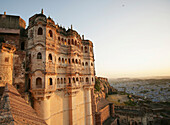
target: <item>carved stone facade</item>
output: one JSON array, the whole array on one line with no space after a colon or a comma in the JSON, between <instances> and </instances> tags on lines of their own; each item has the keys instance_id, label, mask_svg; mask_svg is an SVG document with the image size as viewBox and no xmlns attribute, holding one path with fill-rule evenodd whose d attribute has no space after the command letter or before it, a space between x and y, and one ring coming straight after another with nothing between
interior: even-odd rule
<instances>
[{"instance_id":1,"label":"carved stone facade","mask_svg":"<svg viewBox=\"0 0 170 125\"><path fill-rule=\"evenodd\" d=\"M12 78L13 72L13 53L15 52L16 48L12 45L5 43L0 43L0 86L5 86L6 83L12 84L13 79L12 81L13 76Z\"/></svg>"},{"instance_id":2,"label":"carved stone facade","mask_svg":"<svg viewBox=\"0 0 170 125\"><path fill-rule=\"evenodd\" d=\"M1 41L3 42L7 41L11 44L16 46L16 51L14 55L13 77L9 76L13 79L13 85L16 86L21 95L29 102L41 117L45 120L48 125L54 125L58 124L62 125L80 125L90 125L94 124L94 115L92 112L92 100L94 88L95 80L94 55L93 52L93 43L89 40L85 40L83 36L82 39L77 32L71 28L67 30L55 24L55 23L49 16L48 18L42 13L33 16L29 18L29 24L27 30L25 30L25 22L20 17L16 16L5 15L0 15L0 21L4 22L2 26L0 24L0 33ZM8 19L12 20L6 23L5 25L4 19L8 20ZM12 67L12 63L10 66ZM11 38L8 40L6 39Z\"/></svg>"}]
</instances>

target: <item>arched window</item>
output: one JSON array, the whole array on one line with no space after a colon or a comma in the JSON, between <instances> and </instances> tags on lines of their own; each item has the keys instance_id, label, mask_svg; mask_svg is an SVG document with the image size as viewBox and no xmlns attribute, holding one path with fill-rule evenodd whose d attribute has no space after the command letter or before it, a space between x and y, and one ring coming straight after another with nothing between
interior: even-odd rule
<instances>
[{"instance_id":1,"label":"arched window","mask_svg":"<svg viewBox=\"0 0 170 125\"><path fill-rule=\"evenodd\" d=\"M71 78L69 78L69 83L71 83Z\"/></svg>"},{"instance_id":2,"label":"arched window","mask_svg":"<svg viewBox=\"0 0 170 125\"><path fill-rule=\"evenodd\" d=\"M82 66L84 66L84 62L82 62Z\"/></svg>"},{"instance_id":3,"label":"arched window","mask_svg":"<svg viewBox=\"0 0 170 125\"><path fill-rule=\"evenodd\" d=\"M36 77L36 88L42 88L42 80L39 76L37 79Z\"/></svg>"},{"instance_id":4,"label":"arched window","mask_svg":"<svg viewBox=\"0 0 170 125\"><path fill-rule=\"evenodd\" d=\"M68 45L70 45L70 39L68 39Z\"/></svg>"},{"instance_id":5,"label":"arched window","mask_svg":"<svg viewBox=\"0 0 170 125\"><path fill-rule=\"evenodd\" d=\"M93 66L93 63L91 63L91 66Z\"/></svg>"},{"instance_id":6,"label":"arched window","mask_svg":"<svg viewBox=\"0 0 170 125\"><path fill-rule=\"evenodd\" d=\"M52 78L49 78L49 85L53 85Z\"/></svg>"},{"instance_id":7,"label":"arched window","mask_svg":"<svg viewBox=\"0 0 170 125\"><path fill-rule=\"evenodd\" d=\"M53 37L53 35L51 30L49 30L49 37Z\"/></svg>"},{"instance_id":8,"label":"arched window","mask_svg":"<svg viewBox=\"0 0 170 125\"><path fill-rule=\"evenodd\" d=\"M65 45L67 45L67 42L65 38L64 46Z\"/></svg>"},{"instance_id":9,"label":"arched window","mask_svg":"<svg viewBox=\"0 0 170 125\"><path fill-rule=\"evenodd\" d=\"M88 62L86 62L85 65L88 66Z\"/></svg>"},{"instance_id":10,"label":"arched window","mask_svg":"<svg viewBox=\"0 0 170 125\"><path fill-rule=\"evenodd\" d=\"M75 78L73 76L73 83L75 83Z\"/></svg>"},{"instance_id":11,"label":"arched window","mask_svg":"<svg viewBox=\"0 0 170 125\"><path fill-rule=\"evenodd\" d=\"M74 59L72 59L72 63L74 63Z\"/></svg>"},{"instance_id":12,"label":"arched window","mask_svg":"<svg viewBox=\"0 0 170 125\"><path fill-rule=\"evenodd\" d=\"M76 58L76 64L78 64L78 60Z\"/></svg>"},{"instance_id":13,"label":"arched window","mask_svg":"<svg viewBox=\"0 0 170 125\"><path fill-rule=\"evenodd\" d=\"M21 50L25 50L25 42L21 42Z\"/></svg>"},{"instance_id":14,"label":"arched window","mask_svg":"<svg viewBox=\"0 0 170 125\"><path fill-rule=\"evenodd\" d=\"M92 78L92 83L94 80L92 76Z\"/></svg>"},{"instance_id":15,"label":"arched window","mask_svg":"<svg viewBox=\"0 0 170 125\"><path fill-rule=\"evenodd\" d=\"M85 53L89 52L88 51L88 49L85 45Z\"/></svg>"},{"instance_id":16,"label":"arched window","mask_svg":"<svg viewBox=\"0 0 170 125\"><path fill-rule=\"evenodd\" d=\"M65 59L65 64L67 64L67 59Z\"/></svg>"},{"instance_id":17,"label":"arched window","mask_svg":"<svg viewBox=\"0 0 170 125\"><path fill-rule=\"evenodd\" d=\"M59 64L61 62L61 58L59 56L58 60Z\"/></svg>"},{"instance_id":18,"label":"arched window","mask_svg":"<svg viewBox=\"0 0 170 125\"><path fill-rule=\"evenodd\" d=\"M42 59L42 54L39 52L37 55L37 59Z\"/></svg>"},{"instance_id":19,"label":"arched window","mask_svg":"<svg viewBox=\"0 0 170 125\"><path fill-rule=\"evenodd\" d=\"M71 63L70 59L69 57L68 61L69 65Z\"/></svg>"},{"instance_id":20,"label":"arched window","mask_svg":"<svg viewBox=\"0 0 170 125\"><path fill-rule=\"evenodd\" d=\"M63 84L63 78L61 78L61 84Z\"/></svg>"},{"instance_id":21,"label":"arched window","mask_svg":"<svg viewBox=\"0 0 170 125\"><path fill-rule=\"evenodd\" d=\"M60 41L60 37L58 37L59 42Z\"/></svg>"},{"instance_id":22,"label":"arched window","mask_svg":"<svg viewBox=\"0 0 170 125\"><path fill-rule=\"evenodd\" d=\"M52 61L52 54L49 54L49 58L48 56L49 61Z\"/></svg>"},{"instance_id":23,"label":"arched window","mask_svg":"<svg viewBox=\"0 0 170 125\"><path fill-rule=\"evenodd\" d=\"M64 63L64 58L62 58L62 63Z\"/></svg>"},{"instance_id":24,"label":"arched window","mask_svg":"<svg viewBox=\"0 0 170 125\"><path fill-rule=\"evenodd\" d=\"M76 81L79 81L77 76Z\"/></svg>"},{"instance_id":25,"label":"arched window","mask_svg":"<svg viewBox=\"0 0 170 125\"><path fill-rule=\"evenodd\" d=\"M83 51L83 46L81 46L81 51Z\"/></svg>"},{"instance_id":26,"label":"arched window","mask_svg":"<svg viewBox=\"0 0 170 125\"><path fill-rule=\"evenodd\" d=\"M87 76L86 78L86 82L89 82L89 80Z\"/></svg>"},{"instance_id":27,"label":"arched window","mask_svg":"<svg viewBox=\"0 0 170 125\"><path fill-rule=\"evenodd\" d=\"M39 27L38 30L38 35L42 35L43 33L43 31L41 27Z\"/></svg>"},{"instance_id":28,"label":"arched window","mask_svg":"<svg viewBox=\"0 0 170 125\"><path fill-rule=\"evenodd\" d=\"M74 45L74 40L72 38L72 45Z\"/></svg>"},{"instance_id":29,"label":"arched window","mask_svg":"<svg viewBox=\"0 0 170 125\"><path fill-rule=\"evenodd\" d=\"M58 77L57 80L57 84L60 84L60 81Z\"/></svg>"}]
</instances>

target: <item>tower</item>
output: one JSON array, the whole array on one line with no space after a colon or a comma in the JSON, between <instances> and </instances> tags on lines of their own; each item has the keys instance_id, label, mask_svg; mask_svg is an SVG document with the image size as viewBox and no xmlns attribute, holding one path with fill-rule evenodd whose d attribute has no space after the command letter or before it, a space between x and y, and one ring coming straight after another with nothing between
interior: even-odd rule
<instances>
[{"instance_id":1,"label":"tower","mask_svg":"<svg viewBox=\"0 0 170 125\"><path fill-rule=\"evenodd\" d=\"M78 33L72 29L65 30L67 29L54 24L56 23L49 17L48 18L42 13L40 14L36 14L29 18L28 34L27 53L27 71L29 79L28 80L28 85L33 98L34 108L49 125L58 124L64 125L71 124L69 125L78 124L84 125L86 124L90 125L93 124L92 114L91 91L93 91L94 86L95 82L94 57L93 52L93 44L91 41L82 39Z\"/></svg>"},{"instance_id":2,"label":"tower","mask_svg":"<svg viewBox=\"0 0 170 125\"><path fill-rule=\"evenodd\" d=\"M15 52L16 48L12 45L5 43L1 42L0 45L0 86L5 86L6 83L12 84L13 78L13 53Z\"/></svg>"}]
</instances>

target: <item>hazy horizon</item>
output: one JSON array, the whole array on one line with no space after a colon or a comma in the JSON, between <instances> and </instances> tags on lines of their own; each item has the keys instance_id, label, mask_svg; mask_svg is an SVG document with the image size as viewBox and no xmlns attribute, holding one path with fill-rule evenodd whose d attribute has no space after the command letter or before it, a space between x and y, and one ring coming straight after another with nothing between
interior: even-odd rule
<instances>
[{"instance_id":1,"label":"hazy horizon","mask_svg":"<svg viewBox=\"0 0 170 125\"><path fill-rule=\"evenodd\" d=\"M94 1L86 0L87 1L69 0L62 1L54 0L49 1L41 0L34 1L32 0L26 1L24 2L20 0L14 1L7 0L5 1L1 1L1 5L0 12L2 15L6 10L7 15L17 15L22 17L26 22L28 27L28 19L36 13L40 13L42 8L44 9L44 13L47 17L50 16L55 22L55 23L63 26L67 29L72 24L74 29L81 35L85 35L85 39L88 39L92 41L94 45L95 61L96 75L110 78L133 77L142 77L165 76L170 76L170 48L169 50L170 42L170 0L118 0L110 0L104 1L92 0Z\"/></svg>"}]
</instances>

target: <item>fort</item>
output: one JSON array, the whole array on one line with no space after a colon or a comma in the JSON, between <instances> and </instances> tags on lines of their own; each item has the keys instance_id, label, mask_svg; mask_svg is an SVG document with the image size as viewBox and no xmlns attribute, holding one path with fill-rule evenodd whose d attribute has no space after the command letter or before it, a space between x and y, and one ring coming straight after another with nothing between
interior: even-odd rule
<instances>
[{"instance_id":1,"label":"fort","mask_svg":"<svg viewBox=\"0 0 170 125\"><path fill-rule=\"evenodd\" d=\"M0 86L3 87L7 84L10 84L14 86L20 94L22 98L24 98L29 105L31 105L41 118L49 125L53 125L57 124L64 125L70 124L79 125L90 125L94 124L94 120L93 107L92 102L94 102L93 97L94 93L95 75L94 60L93 47L93 43L89 40L84 39L84 36L81 37L72 27L66 30L65 28L61 27L52 20L51 18L44 15L42 10L40 14L36 14L29 18L29 24L27 29L25 21L21 17L12 15L7 15L6 12L0 15L0 77ZM1 94L2 97L2 91Z\"/></svg>"}]
</instances>

